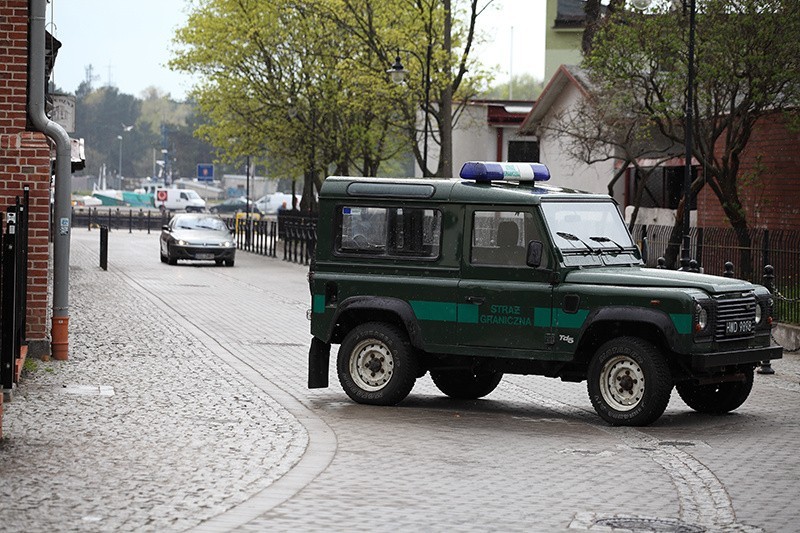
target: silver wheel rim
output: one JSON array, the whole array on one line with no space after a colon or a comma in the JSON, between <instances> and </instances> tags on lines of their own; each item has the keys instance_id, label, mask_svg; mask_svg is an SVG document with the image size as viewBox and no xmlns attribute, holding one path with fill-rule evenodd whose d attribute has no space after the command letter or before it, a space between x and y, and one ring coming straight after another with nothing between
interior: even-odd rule
<instances>
[{"instance_id":1,"label":"silver wheel rim","mask_svg":"<svg viewBox=\"0 0 800 533\"><path fill-rule=\"evenodd\" d=\"M349 371L355 383L361 389L371 392L381 390L392 378L394 367L394 361L390 350L385 344L375 339L367 339L357 344L350 354Z\"/></svg>"},{"instance_id":2,"label":"silver wheel rim","mask_svg":"<svg viewBox=\"0 0 800 533\"><path fill-rule=\"evenodd\" d=\"M645 377L641 366L631 357L624 355L617 355L605 362L600 375L600 392L605 402L612 408L618 411L629 411L635 408L641 402L645 389Z\"/></svg>"}]
</instances>

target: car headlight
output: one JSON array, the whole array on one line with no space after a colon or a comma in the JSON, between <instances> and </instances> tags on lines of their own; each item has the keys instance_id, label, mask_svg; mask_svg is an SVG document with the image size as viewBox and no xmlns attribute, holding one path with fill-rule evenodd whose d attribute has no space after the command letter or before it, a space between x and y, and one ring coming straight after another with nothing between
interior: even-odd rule
<instances>
[{"instance_id":1,"label":"car headlight","mask_svg":"<svg viewBox=\"0 0 800 533\"><path fill-rule=\"evenodd\" d=\"M756 304L755 309L755 324L760 324L763 316L763 311L761 303L760 302Z\"/></svg>"},{"instance_id":2,"label":"car headlight","mask_svg":"<svg viewBox=\"0 0 800 533\"><path fill-rule=\"evenodd\" d=\"M223 243L222 241L222 246L225 247L232 247L233 245L234 244L230 241L224 241Z\"/></svg>"},{"instance_id":3,"label":"car headlight","mask_svg":"<svg viewBox=\"0 0 800 533\"><path fill-rule=\"evenodd\" d=\"M186 241L179 239L175 242L179 245L182 246L187 246L189 243Z\"/></svg>"},{"instance_id":4,"label":"car headlight","mask_svg":"<svg viewBox=\"0 0 800 533\"><path fill-rule=\"evenodd\" d=\"M696 332L702 332L707 328L708 324L708 312L705 307L698 303L695 303L695 316Z\"/></svg>"}]
</instances>

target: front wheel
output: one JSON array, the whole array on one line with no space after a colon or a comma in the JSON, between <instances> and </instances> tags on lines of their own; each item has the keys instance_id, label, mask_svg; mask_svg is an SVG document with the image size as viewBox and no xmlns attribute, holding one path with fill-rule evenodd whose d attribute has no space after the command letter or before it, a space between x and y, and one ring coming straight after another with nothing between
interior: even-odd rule
<instances>
[{"instance_id":1,"label":"front wheel","mask_svg":"<svg viewBox=\"0 0 800 533\"><path fill-rule=\"evenodd\" d=\"M723 414L734 410L741 406L750 394L753 385L754 375L753 368L747 368L743 373L745 378L741 381L727 382L714 384L700 385L689 383L680 383L676 387L680 397L689 407L698 412L709 414Z\"/></svg>"},{"instance_id":2,"label":"front wheel","mask_svg":"<svg viewBox=\"0 0 800 533\"><path fill-rule=\"evenodd\" d=\"M590 364L588 374L588 392L594 408L598 415L612 425L637 426L645 426L657 420L666 409L673 385L671 374L665 359L656 347L643 339L632 337L621 337L607 342L598 349Z\"/></svg>"},{"instance_id":3,"label":"front wheel","mask_svg":"<svg viewBox=\"0 0 800 533\"><path fill-rule=\"evenodd\" d=\"M395 405L404 399L410 392L414 385L417 373L417 363L416 356L407 335L397 327L388 323L372 322L359 325L347 334L340 347L337 360L337 368L339 380L346 394L353 400L359 403L378 405Z\"/></svg>"},{"instance_id":4,"label":"front wheel","mask_svg":"<svg viewBox=\"0 0 800 533\"><path fill-rule=\"evenodd\" d=\"M501 381L503 376L502 372L478 369L454 369L450 370L430 370L431 378L438 389L449 397L460 399L478 399L491 393Z\"/></svg>"}]
</instances>

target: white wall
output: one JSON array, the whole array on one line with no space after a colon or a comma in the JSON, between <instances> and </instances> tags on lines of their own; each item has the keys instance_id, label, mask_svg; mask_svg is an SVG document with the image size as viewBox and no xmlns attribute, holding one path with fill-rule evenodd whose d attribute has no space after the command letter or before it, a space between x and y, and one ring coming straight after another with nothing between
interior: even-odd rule
<instances>
[{"instance_id":1,"label":"white wall","mask_svg":"<svg viewBox=\"0 0 800 533\"><path fill-rule=\"evenodd\" d=\"M540 161L549 167L551 175L550 184L556 186L603 194L608 194L608 184L615 175L614 160L597 162L590 165L580 160L573 158L567 153L564 140L559 138L555 132L549 131L544 127L540 142ZM542 121L544 126L553 119L554 115L566 108L574 106L582 98L582 94L574 84L567 84L561 96ZM624 181L622 177L616 184L614 197L621 205L624 199Z\"/></svg>"}]
</instances>

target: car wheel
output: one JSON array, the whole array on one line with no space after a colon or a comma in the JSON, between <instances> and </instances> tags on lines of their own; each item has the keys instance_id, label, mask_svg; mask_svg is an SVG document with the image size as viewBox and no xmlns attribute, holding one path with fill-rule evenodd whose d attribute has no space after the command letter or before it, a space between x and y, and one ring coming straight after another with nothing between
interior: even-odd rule
<instances>
[{"instance_id":1,"label":"car wheel","mask_svg":"<svg viewBox=\"0 0 800 533\"><path fill-rule=\"evenodd\" d=\"M598 415L612 425L637 426L645 426L657 420L663 413L668 403L673 385L671 374L665 359L656 347L643 339L632 337L621 337L607 342L598 349L589 366L587 388L593 406Z\"/></svg>"},{"instance_id":2,"label":"car wheel","mask_svg":"<svg viewBox=\"0 0 800 533\"><path fill-rule=\"evenodd\" d=\"M167 259L165 255L160 250L160 261L163 263L167 263Z\"/></svg>"},{"instance_id":3,"label":"car wheel","mask_svg":"<svg viewBox=\"0 0 800 533\"><path fill-rule=\"evenodd\" d=\"M457 369L453 370L430 370L431 378L438 389L451 398L464 399L478 399L491 393L501 381L503 376L502 372L488 370Z\"/></svg>"},{"instance_id":4,"label":"car wheel","mask_svg":"<svg viewBox=\"0 0 800 533\"><path fill-rule=\"evenodd\" d=\"M225 260L220 259L216 259L215 262L216 265L219 266L223 265L224 261Z\"/></svg>"},{"instance_id":5,"label":"car wheel","mask_svg":"<svg viewBox=\"0 0 800 533\"><path fill-rule=\"evenodd\" d=\"M735 410L743 404L750 394L754 378L754 368L747 368L744 372L744 380L702 385L696 385L692 383L679 383L676 388L681 399L691 408L697 412L711 414L723 414Z\"/></svg>"},{"instance_id":6,"label":"car wheel","mask_svg":"<svg viewBox=\"0 0 800 533\"><path fill-rule=\"evenodd\" d=\"M169 247L167 250L167 263L170 265L177 265L177 258L173 257L171 253Z\"/></svg>"},{"instance_id":7,"label":"car wheel","mask_svg":"<svg viewBox=\"0 0 800 533\"><path fill-rule=\"evenodd\" d=\"M353 400L359 403L377 405L394 405L403 400L410 392L415 382L417 374L417 362L415 352L406 334L396 326L387 323L373 322L359 325L347 334L340 347L337 360L337 368L339 380L346 394Z\"/></svg>"},{"instance_id":8,"label":"car wheel","mask_svg":"<svg viewBox=\"0 0 800 533\"><path fill-rule=\"evenodd\" d=\"M228 267L233 267L235 263L235 260L233 259L228 259L230 260L225 260L225 265Z\"/></svg>"}]
</instances>

